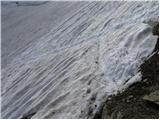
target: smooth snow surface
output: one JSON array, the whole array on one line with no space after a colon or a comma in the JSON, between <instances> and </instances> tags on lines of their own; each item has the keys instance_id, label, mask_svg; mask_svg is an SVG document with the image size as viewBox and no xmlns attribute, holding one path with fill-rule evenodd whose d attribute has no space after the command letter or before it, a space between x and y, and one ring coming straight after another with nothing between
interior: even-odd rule
<instances>
[{"instance_id":1,"label":"smooth snow surface","mask_svg":"<svg viewBox=\"0 0 160 120\"><path fill-rule=\"evenodd\" d=\"M119 91L121 91L133 83L141 79L141 73L139 72L139 67L142 63L152 52L157 41L157 37L152 35L152 27L147 24L147 21L158 20L159 10L158 1L147 2L123 2L112 1L108 2L46 2L40 5L23 4L18 7L15 3L11 4L6 3L2 7L2 84L2 118L20 118L23 116L33 114L32 118L93 118L94 114L98 111L101 105L106 99L108 95L115 94Z\"/></svg>"}]
</instances>

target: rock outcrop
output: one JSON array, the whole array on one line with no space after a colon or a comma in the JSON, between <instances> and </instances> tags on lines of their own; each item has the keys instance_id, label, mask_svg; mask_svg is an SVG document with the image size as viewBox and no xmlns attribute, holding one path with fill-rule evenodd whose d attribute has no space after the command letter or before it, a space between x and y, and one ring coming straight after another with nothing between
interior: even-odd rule
<instances>
[{"instance_id":1,"label":"rock outcrop","mask_svg":"<svg viewBox=\"0 0 160 120\"><path fill-rule=\"evenodd\" d=\"M142 73L142 81L133 84L123 92L118 94L119 95L111 96L110 96L108 100L105 102L101 112L101 116L98 116L98 118L102 118L119 119L158 119L159 117L159 47L157 47L159 44L159 37L157 40L157 43L153 52L153 55L150 57L141 65L140 70ZM153 27L153 34L159 36L159 24L157 24L157 25Z\"/></svg>"}]
</instances>

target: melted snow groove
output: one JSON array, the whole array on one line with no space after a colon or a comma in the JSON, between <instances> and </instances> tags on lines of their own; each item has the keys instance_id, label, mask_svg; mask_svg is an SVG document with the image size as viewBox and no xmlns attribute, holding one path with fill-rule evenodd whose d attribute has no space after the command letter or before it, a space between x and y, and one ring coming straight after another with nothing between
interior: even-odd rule
<instances>
[{"instance_id":1,"label":"melted snow groove","mask_svg":"<svg viewBox=\"0 0 160 120\"><path fill-rule=\"evenodd\" d=\"M52 30L30 45L26 44L26 49L13 60L12 62L2 69L2 118L21 118L25 117L36 118L92 118L108 95L114 94L119 90L125 89L131 83L141 79L140 73L138 73L138 69L143 60L151 54L155 46L157 37L152 35L152 27L142 22L148 19L158 19L158 5L157 1L147 2L123 2L108 2L83 2L82 6L77 8L77 12L71 14L61 22L61 24L53 28ZM63 9L73 9L71 5L67 4ZM44 5L52 7L52 4L45 3ZM38 9L43 11L44 8L41 5L42 9ZM48 17L53 14L48 13ZM23 48L19 48L20 51Z\"/></svg>"}]
</instances>

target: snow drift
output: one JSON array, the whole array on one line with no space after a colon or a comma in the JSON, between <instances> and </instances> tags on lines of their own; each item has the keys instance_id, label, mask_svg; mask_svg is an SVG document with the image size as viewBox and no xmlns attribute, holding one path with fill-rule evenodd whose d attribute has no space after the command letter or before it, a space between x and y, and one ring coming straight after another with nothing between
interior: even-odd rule
<instances>
[{"instance_id":1,"label":"snow drift","mask_svg":"<svg viewBox=\"0 0 160 120\"><path fill-rule=\"evenodd\" d=\"M124 89L134 82L141 80L141 74L139 71L139 67L143 62L153 51L158 38L152 35L152 26L148 25L147 22L152 21L158 21L159 8L158 1L132 2L125 2L109 1L107 2L48 2L44 4L36 6L15 6L9 4L2 6L2 78L1 82L2 86L2 118L21 118L27 115L31 115L30 118L93 118L95 114L109 95L114 94ZM27 14L23 14L27 10ZM22 22L15 23L20 20ZM39 28L41 24L41 30ZM25 7L30 7L29 9Z\"/></svg>"}]
</instances>

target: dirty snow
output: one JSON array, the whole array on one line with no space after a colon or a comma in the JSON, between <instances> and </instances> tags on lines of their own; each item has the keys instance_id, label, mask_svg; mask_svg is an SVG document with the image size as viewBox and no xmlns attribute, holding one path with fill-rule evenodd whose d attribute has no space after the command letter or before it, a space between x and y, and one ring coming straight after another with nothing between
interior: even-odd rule
<instances>
[{"instance_id":1,"label":"dirty snow","mask_svg":"<svg viewBox=\"0 0 160 120\"><path fill-rule=\"evenodd\" d=\"M6 4L2 6L2 78L1 82L2 86L2 118L20 118L25 115L35 113L31 118L93 118L94 115L99 109L108 96L124 89L134 82L141 80L141 74L139 71L139 67L143 62L152 52L157 41L157 37L152 35L152 27L146 23L151 20L156 21L158 20L159 11L158 1L125 2L109 1L107 2L46 2L37 6L25 4L21 6L10 4Z\"/></svg>"}]
</instances>

